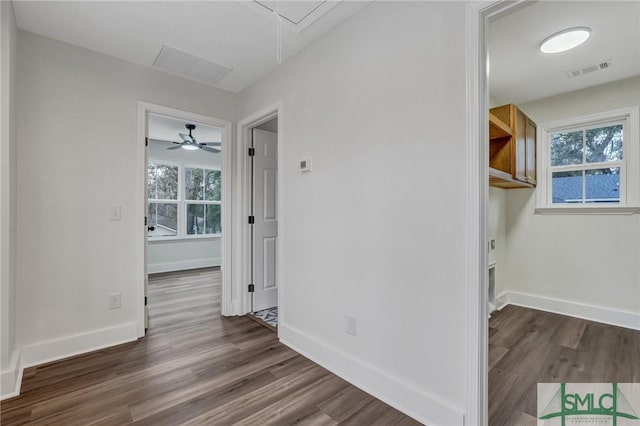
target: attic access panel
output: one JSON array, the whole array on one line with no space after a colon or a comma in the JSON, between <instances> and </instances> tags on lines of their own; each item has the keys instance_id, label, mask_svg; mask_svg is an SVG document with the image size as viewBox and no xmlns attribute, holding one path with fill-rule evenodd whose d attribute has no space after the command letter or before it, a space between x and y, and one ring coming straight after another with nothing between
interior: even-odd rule
<instances>
[{"instance_id":1,"label":"attic access panel","mask_svg":"<svg viewBox=\"0 0 640 426\"><path fill-rule=\"evenodd\" d=\"M214 85L224 77L232 68L216 63L169 46L163 45L153 64L154 68L195 81L210 85Z\"/></svg>"},{"instance_id":2,"label":"attic access panel","mask_svg":"<svg viewBox=\"0 0 640 426\"><path fill-rule=\"evenodd\" d=\"M303 30L309 26L342 1L315 0L317 1L289 1L267 0L254 0L253 3L259 8L269 13L273 13L277 10L282 19L292 25L298 32Z\"/></svg>"}]
</instances>

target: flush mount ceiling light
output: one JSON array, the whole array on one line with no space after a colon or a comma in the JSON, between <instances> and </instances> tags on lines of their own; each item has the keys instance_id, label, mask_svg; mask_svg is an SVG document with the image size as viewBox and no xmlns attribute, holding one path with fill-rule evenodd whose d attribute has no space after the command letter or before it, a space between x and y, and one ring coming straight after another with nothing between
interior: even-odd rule
<instances>
[{"instance_id":1,"label":"flush mount ceiling light","mask_svg":"<svg viewBox=\"0 0 640 426\"><path fill-rule=\"evenodd\" d=\"M539 49L543 53L557 53L566 51L574 48L582 44L590 37L591 29L587 27L577 27L564 30L547 37L541 44Z\"/></svg>"}]
</instances>

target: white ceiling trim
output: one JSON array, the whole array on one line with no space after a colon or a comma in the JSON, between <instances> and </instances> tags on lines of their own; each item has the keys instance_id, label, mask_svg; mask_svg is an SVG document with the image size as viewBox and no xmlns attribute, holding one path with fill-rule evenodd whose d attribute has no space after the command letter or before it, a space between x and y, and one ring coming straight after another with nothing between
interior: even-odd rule
<instances>
[{"instance_id":1,"label":"white ceiling trim","mask_svg":"<svg viewBox=\"0 0 640 426\"><path fill-rule=\"evenodd\" d=\"M279 11L278 15L292 28L297 32L303 31L332 9L339 4L342 0L304 1L289 1L267 0L252 0L254 1L244 3L255 8L267 16L272 19L276 10ZM298 13L295 17L293 11L289 9L294 4L308 6L302 14Z\"/></svg>"}]
</instances>

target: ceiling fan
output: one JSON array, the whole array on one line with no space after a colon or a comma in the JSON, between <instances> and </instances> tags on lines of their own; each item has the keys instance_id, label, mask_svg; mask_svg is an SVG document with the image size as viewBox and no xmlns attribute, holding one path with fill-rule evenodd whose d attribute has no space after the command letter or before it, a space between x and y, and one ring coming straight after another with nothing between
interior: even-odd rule
<instances>
[{"instance_id":1,"label":"ceiling fan","mask_svg":"<svg viewBox=\"0 0 640 426\"><path fill-rule=\"evenodd\" d=\"M186 150L196 150L201 149L208 152L217 153L221 152L221 142L198 142L192 134L192 130L196 128L196 124L186 124L185 127L189 130L189 134L178 133L183 142L167 141L155 139L150 139L150 141L163 142L176 144L178 146L173 146L166 149L173 150L182 148Z\"/></svg>"}]
</instances>

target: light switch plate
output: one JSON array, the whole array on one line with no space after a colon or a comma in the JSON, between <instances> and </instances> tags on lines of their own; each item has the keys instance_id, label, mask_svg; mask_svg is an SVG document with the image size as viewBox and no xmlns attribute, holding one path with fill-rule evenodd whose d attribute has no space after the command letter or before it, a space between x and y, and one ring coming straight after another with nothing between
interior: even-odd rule
<instances>
[{"instance_id":1,"label":"light switch plate","mask_svg":"<svg viewBox=\"0 0 640 426\"><path fill-rule=\"evenodd\" d=\"M121 293L113 293L109 294L109 309L117 309L121 307Z\"/></svg>"},{"instance_id":2,"label":"light switch plate","mask_svg":"<svg viewBox=\"0 0 640 426\"><path fill-rule=\"evenodd\" d=\"M109 212L109 216L111 221L117 221L121 220L121 206L111 206Z\"/></svg>"}]
</instances>

